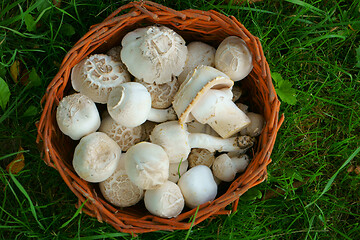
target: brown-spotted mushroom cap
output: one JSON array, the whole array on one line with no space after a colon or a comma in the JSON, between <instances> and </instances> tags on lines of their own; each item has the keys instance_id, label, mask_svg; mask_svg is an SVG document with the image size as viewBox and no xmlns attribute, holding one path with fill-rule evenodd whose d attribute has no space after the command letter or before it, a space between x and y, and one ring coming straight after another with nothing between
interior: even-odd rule
<instances>
[{"instance_id":1,"label":"brown-spotted mushroom cap","mask_svg":"<svg viewBox=\"0 0 360 240\"><path fill-rule=\"evenodd\" d=\"M109 178L104 181L99 183L100 189L105 199L114 205L120 207L128 207L136 204L142 199L144 194L144 190L140 188L130 181L130 180L126 173L125 168L124 158L125 154L121 154L120 162L117 167L115 171Z\"/></svg>"},{"instance_id":2,"label":"brown-spotted mushroom cap","mask_svg":"<svg viewBox=\"0 0 360 240\"><path fill-rule=\"evenodd\" d=\"M139 28L126 34L122 40L122 45L121 58L131 74L137 78L149 83L155 82L158 84L166 83L172 80L172 76L178 76L184 68L187 54L187 48L184 39L178 34L170 28L163 26L151 26L143 28Z\"/></svg>"},{"instance_id":3,"label":"brown-spotted mushroom cap","mask_svg":"<svg viewBox=\"0 0 360 240\"><path fill-rule=\"evenodd\" d=\"M239 37L235 36L229 36L221 42L216 51L215 56L215 64L216 68L228 75L233 81L237 81L241 80L247 76L251 71L253 67L252 60L252 55L249 49L244 41Z\"/></svg>"},{"instance_id":4,"label":"brown-spotted mushroom cap","mask_svg":"<svg viewBox=\"0 0 360 240\"><path fill-rule=\"evenodd\" d=\"M198 165L204 165L208 167L211 167L215 159L214 152L210 152L209 150L205 149L197 148L193 148L190 153L188 157L189 166L190 168L194 167Z\"/></svg>"},{"instance_id":5,"label":"brown-spotted mushroom cap","mask_svg":"<svg viewBox=\"0 0 360 240\"><path fill-rule=\"evenodd\" d=\"M194 42L192 42L187 45L188 53L186 63L184 69L180 75L179 76L178 80L180 84L184 82L189 72L193 70L196 66L203 65L215 67L215 53L216 49L213 47L205 43L197 41Z\"/></svg>"},{"instance_id":6,"label":"brown-spotted mushroom cap","mask_svg":"<svg viewBox=\"0 0 360 240\"><path fill-rule=\"evenodd\" d=\"M121 150L117 143L112 139L104 133L100 132L94 132L82 138L76 147L74 152L73 161L73 165L74 169L79 176L83 179L89 182L101 182L105 180L113 174L119 162L121 154Z\"/></svg>"},{"instance_id":7,"label":"brown-spotted mushroom cap","mask_svg":"<svg viewBox=\"0 0 360 240\"><path fill-rule=\"evenodd\" d=\"M130 75L121 62L117 61L110 56L103 54L93 54L80 62L73 67L71 75L71 82L74 89L79 92L91 98L94 102L99 103L106 103L110 92L113 90L111 89L118 87L122 83L130 81Z\"/></svg>"},{"instance_id":8,"label":"brown-spotted mushroom cap","mask_svg":"<svg viewBox=\"0 0 360 240\"><path fill-rule=\"evenodd\" d=\"M100 125L100 118L98 110L94 102L88 97L82 94L78 93L76 94L68 95L61 100L57 108L56 117L57 123L60 129L64 134L68 136L74 140L78 140L84 136L91 133L96 131Z\"/></svg>"},{"instance_id":9,"label":"brown-spotted mushroom cap","mask_svg":"<svg viewBox=\"0 0 360 240\"><path fill-rule=\"evenodd\" d=\"M151 83L144 82L143 80L135 79L135 81L140 83L144 85L147 89L151 96L152 104L150 105L154 108L162 109L170 107L172 103L174 96L178 90L179 86L179 84L176 77L173 77L172 81L165 83L161 84Z\"/></svg>"},{"instance_id":10,"label":"brown-spotted mushroom cap","mask_svg":"<svg viewBox=\"0 0 360 240\"><path fill-rule=\"evenodd\" d=\"M143 129L142 125L135 127L126 127L119 124L114 120L112 118L109 114L105 114L101 122L100 128L98 130L99 132L103 132L105 133L113 139L119 145L122 150L122 151L126 151L132 146L141 141L141 140L143 133Z\"/></svg>"}]
</instances>

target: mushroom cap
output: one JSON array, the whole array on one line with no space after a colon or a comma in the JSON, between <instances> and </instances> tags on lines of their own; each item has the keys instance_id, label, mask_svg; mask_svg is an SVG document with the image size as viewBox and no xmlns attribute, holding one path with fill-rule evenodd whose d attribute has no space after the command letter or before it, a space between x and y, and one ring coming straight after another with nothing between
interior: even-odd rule
<instances>
[{"instance_id":1,"label":"mushroom cap","mask_svg":"<svg viewBox=\"0 0 360 240\"><path fill-rule=\"evenodd\" d=\"M122 84L111 92L108 99L107 108L110 115L117 123L123 126L130 127L135 127L140 125L145 122L149 114L151 107L151 97L148 91L142 84L134 82L129 82Z\"/></svg>"},{"instance_id":2,"label":"mushroom cap","mask_svg":"<svg viewBox=\"0 0 360 240\"><path fill-rule=\"evenodd\" d=\"M215 159L214 152L210 152L209 150L205 149L197 148L193 148L191 151L191 152L188 157L189 167L192 168L199 165L204 165L210 168L212 165Z\"/></svg>"},{"instance_id":3,"label":"mushroom cap","mask_svg":"<svg viewBox=\"0 0 360 240\"><path fill-rule=\"evenodd\" d=\"M236 36L229 36L222 41L218 47L215 54L215 64L216 68L228 75L233 81L237 81L241 80L247 76L251 71L253 67L252 60L252 55L244 40Z\"/></svg>"},{"instance_id":4,"label":"mushroom cap","mask_svg":"<svg viewBox=\"0 0 360 240\"><path fill-rule=\"evenodd\" d=\"M125 170L124 159L125 154L121 154L120 162L117 167L115 171L109 178L104 181L99 183L99 187L105 199L114 205L120 207L128 207L136 204L142 199L144 194L144 190L140 188L130 181L129 177L127 175Z\"/></svg>"},{"instance_id":5,"label":"mushroom cap","mask_svg":"<svg viewBox=\"0 0 360 240\"><path fill-rule=\"evenodd\" d=\"M236 171L233 166L231 158L226 154L220 154L215 160L212 167L213 174L219 179L223 181L228 182L232 181L235 177L236 175Z\"/></svg>"},{"instance_id":6,"label":"mushroom cap","mask_svg":"<svg viewBox=\"0 0 360 240\"><path fill-rule=\"evenodd\" d=\"M187 47L188 51L186 63L184 69L180 75L179 74L178 80L180 83L184 82L189 72L195 68L197 66L201 65L205 65L214 67L215 65L215 55L216 49L213 47L205 43L197 41L188 44Z\"/></svg>"},{"instance_id":7,"label":"mushroom cap","mask_svg":"<svg viewBox=\"0 0 360 240\"><path fill-rule=\"evenodd\" d=\"M179 123L182 124L191 121L190 116L191 111L197 103L204 95L209 89L222 89L225 91L229 91L229 94L231 94L231 89L234 83L228 76L213 67L200 65L202 66L196 67L193 71L189 73L186 79L180 86L179 91L174 95L173 107L175 111L179 118Z\"/></svg>"},{"instance_id":8,"label":"mushroom cap","mask_svg":"<svg viewBox=\"0 0 360 240\"><path fill-rule=\"evenodd\" d=\"M181 176L187 171L189 163L187 162L189 161L182 161L178 163L170 163L169 168L169 176L168 180L172 182L177 183L180 177Z\"/></svg>"},{"instance_id":9,"label":"mushroom cap","mask_svg":"<svg viewBox=\"0 0 360 240\"><path fill-rule=\"evenodd\" d=\"M79 143L76 147L74 153L73 162L73 166L77 174L83 179L89 182L95 183L104 181L114 173L119 162L121 154L121 150L117 143L104 133L100 132L94 132L82 138Z\"/></svg>"},{"instance_id":10,"label":"mushroom cap","mask_svg":"<svg viewBox=\"0 0 360 240\"><path fill-rule=\"evenodd\" d=\"M79 92L91 98L94 102L99 103L106 103L110 92L114 88L118 87L122 83L131 81L130 75L124 66L120 61L115 61L115 59L110 56L103 54L94 54L80 62L73 67L71 75L71 82L74 89Z\"/></svg>"},{"instance_id":11,"label":"mushroom cap","mask_svg":"<svg viewBox=\"0 0 360 240\"><path fill-rule=\"evenodd\" d=\"M165 83L171 81L173 76L178 76L184 68L187 54L187 48L184 39L178 34L170 28L163 26L148 26L150 27L140 28L126 34L122 40L122 45L121 58L131 74L137 78L149 83L155 82L159 84Z\"/></svg>"},{"instance_id":12,"label":"mushroom cap","mask_svg":"<svg viewBox=\"0 0 360 240\"><path fill-rule=\"evenodd\" d=\"M178 183L185 200L185 204L190 208L194 208L202 204L215 199L217 192L217 185L215 181L212 173L209 167L203 165L199 165L190 169L186 173L182 175Z\"/></svg>"},{"instance_id":13,"label":"mushroom cap","mask_svg":"<svg viewBox=\"0 0 360 240\"><path fill-rule=\"evenodd\" d=\"M145 193L144 200L145 206L148 211L154 215L165 218L170 218L178 216L184 208L184 198L178 185L170 181L168 181L156 189L150 190L146 190Z\"/></svg>"},{"instance_id":14,"label":"mushroom cap","mask_svg":"<svg viewBox=\"0 0 360 240\"><path fill-rule=\"evenodd\" d=\"M132 146L141 141L141 140L143 133L143 127L142 125L135 127L126 127L119 124L108 114L106 114L106 116L102 119L100 127L98 130L100 132L104 132L110 137L119 145L122 150L122 151L126 151Z\"/></svg>"},{"instance_id":15,"label":"mushroom cap","mask_svg":"<svg viewBox=\"0 0 360 240\"><path fill-rule=\"evenodd\" d=\"M178 82L176 77L174 75L172 79L170 82L169 82L161 84L151 83L143 82L145 81L136 78L135 81L140 83L146 87L151 96L152 104L151 104L153 108L162 109L164 109L170 107L172 103L174 96L178 90L179 86L179 82Z\"/></svg>"},{"instance_id":16,"label":"mushroom cap","mask_svg":"<svg viewBox=\"0 0 360 240\"><path fill-rule=\"evenodd\" d=\"M151 142L161 146L167 154L169 158L170 163L177 163L181 161L185 161L186 160L191 149L188 143L188 133L185 125L181 125L176 121L169 121L157 125L153 130L150 136Z\"/></svg>"},{"instance_id":17,"label":"mushroom cap","mask_svg":"<svg viewBox=\"0 0 360 240\"><path fill-rule=\"evenodd\" d=\"M228 154L220 154L215 160L212 167L213 174L222 181L229 182L233 180L238 172L242 172L245 170L249 163L249 157L245 154L241 154L236 157L229 158Z\"/></svg>"},{"instance_id":18,"label":"mushroom cap","mask_svg":"<svg viewBox=\"0 0 360 240\"><path fill-rule=\"evenodd\" d=\"M145 189L154 189L159 187L167 181L169 174L169 160L167 155L163 148L158 145L151 143L145 142L141 142L129 148L125 156L125 166L126 172L132 182L140 188Z\"/></svg>"},{"instance_id":19,"label":"mushroom cap","mask_svg":"<svg viewBox=\"0 0 360 240\"><path fill-rule=\"evenodd\" d=\"M252 137L254 137L260 135L262 131L265 121L264 117L260 114L252 112L250 112L246 113L249 118L250 118L251 122L247 127L240 132L242 136L243 135L248 135Z\"/></svg>"},{"instance_id":20,"label":"mushroom cap","mask_svg":"<svg viewBox=\"0 0 360 240\"><path fill-rule=\"evenodd\" d=\"M122 47L120 46L116 46L112 48L105 54L111 56L116 61L121 62L121 64L123 64L123 66L126 70L126 67L122 62L121 59L121 53Z\"/></svg>"},{"instance_id":21,"label":"mushroom cap","mask_svg":"<svg viewBox=\"0 0 360 240\"><path fill-rule=\"evenodd\" d=\"M82 137L95 131L99 128L100 124L100 118L99 113L95 104L90 98L82 94L78 93L76 94L68 95L61 100L57 108L56 117L57 123L60 129L64 134L68 136L74 140L78 140Z\"/></svg>"}]
</instances>

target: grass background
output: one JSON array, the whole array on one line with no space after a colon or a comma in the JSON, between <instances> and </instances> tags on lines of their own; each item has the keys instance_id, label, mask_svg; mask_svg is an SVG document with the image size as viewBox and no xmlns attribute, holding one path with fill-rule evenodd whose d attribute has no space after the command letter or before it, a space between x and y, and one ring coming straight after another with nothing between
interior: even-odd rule
<instances>
[{"instance_id":1,"label":"grass background","mask_svg":"<svg viewBox=\"0 0 360 240\"><path fill-rule=\"evenodd\" d=\"M356 50L360 45L360 1L304 1L298 0L268 1L239 5L232 2L196 0L180 1L156 1L162 4L178 10L190 8L206 10L214 9L227 15L233 15L243 23L252 34L259 37L272 72L277 72L296 89L297 104L293 105L282 102L281 113L285 114L285 121L279 133L272 155L273 162L269 167L269 180L256 187L241 199L237 212L229 216L221 216L195 226L189 231L159 232L134 236L117 232L110 226L77 212L74 206L77 200L56 171L43 163L35 143L36 133L35 123L39 120L41 112L40 100L48 84L57 72L59 65L66 53L79 38L86 33L91 25L100 22L118 7L128 1L99 1L71 0L67 1L29 0L4 0L0 5L0 76L8 86L11 94L8 103L0 113L0 239L79 239L133 239L275 239L360 239L360 178L355 171L348 171L348 167L360 165L359 155L360 137L360 76L359 72L360 50L357 56ZM25 167L16 175L9 174L5 169L18 152L19 146L24 148ZM16 84L11 76L10 67L15 61L21 64L20 79ZM264 200L259 196L282 190L280 194ZM21 82L31 81L26 87ZM31 73L27 78L26 71Z\"/></svg>"}]
</instances>

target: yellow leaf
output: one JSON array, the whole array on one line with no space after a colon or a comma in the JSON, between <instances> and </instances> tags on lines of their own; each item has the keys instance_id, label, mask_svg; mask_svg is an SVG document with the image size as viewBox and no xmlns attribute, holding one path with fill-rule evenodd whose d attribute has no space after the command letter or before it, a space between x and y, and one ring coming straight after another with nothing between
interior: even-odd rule
<instances>
[{"instance_id":1,"label":"yellow leaf","mask_svg":"<svg viewBox=\"0 0 360 240\"><path fill-rule=\"evenodd\" d=\"M23 152L24 150L20 145L19 150L20 153L17 154L13 161L12 161L7 165L6 170L8 173L17 174L24 168L25 164L25 162Z\"/></svg>"},{"instance_id":2,"label":"yellow leaf","mask_svg":"<svg viewBox=\"0 0 360 240\"><path fill-rule=\"evenodd\" d=\"M20 73L20 64L19 60L15 60L11 66L10 67L10 72L11 76L16 84L18 82L18 78Z\"/></svg>"}]
</instances>

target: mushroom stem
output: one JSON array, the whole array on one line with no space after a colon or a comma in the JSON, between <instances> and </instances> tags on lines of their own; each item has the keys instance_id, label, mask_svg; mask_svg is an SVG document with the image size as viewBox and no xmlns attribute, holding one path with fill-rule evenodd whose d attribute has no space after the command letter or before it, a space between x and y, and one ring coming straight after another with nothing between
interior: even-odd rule
<instances>
[{"instance_id":1,"label":"mushroom stem","mask_svg":"<svg viewBox=\"0 0 360 240\"><path fill-rule=\"evenodd\" d=\"M216 158L213 164L212 169L214 176L223 181L228 182L232 181L235 177L236 173L240 173L244 171L245 170L249 163L249 158L247 155L243 154L236 157L230 157L226 154L222 154Z\"/></svg>"},{"instance_id":2,"label":"mushroom stem","mask_svg":"<svg viewBox=\"0 0 360 240\"><path fill-rule=\"evenodd\" d=\"M148 121L157 122L165 122L171 120L176 120L177 118L177 116L173 108L171 107L170 107L166 109L161 109L151 108L149 114L147 118Z\"/></svg>"},{"instance_id":3,"label":"mushroom stem","mask_svg":"<svg viewBox=\"0 0 360 240\"><path fill-rule=\"evenodd\" d=\"M208 150L211 152L219 151L220 152L224 152L237 151L248 147L253 145L254 143L254 138L247 136L243 136L233 137L225 139L201 133L192 133L188 135L189 143L189 144L191 148L203 148Z\"/></svg>"},{"instance_id":4,"label":"mushroom stem","mask_svg":"<svg viewBox=\"0 0 360 240\"><path fill-rule=\"evenodd\" d=\"M210 89L200 101L196 105L192 110L192 114L196 120L203 124L208 123L222 138L227 138L238 132L243 129L250 124L250 120L248 116L242 111L237 107L231 99L232 95L229 97L226 93L226 91Z\"/></svg>"}]
</instances>

